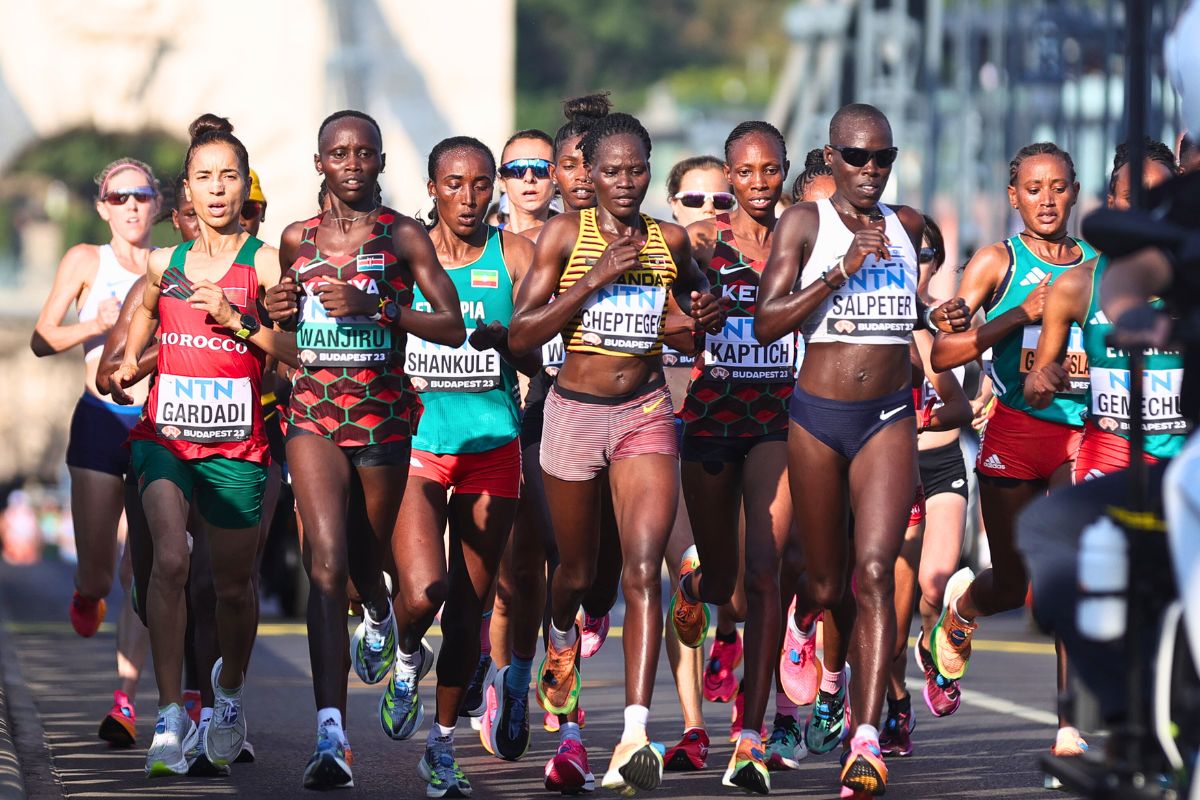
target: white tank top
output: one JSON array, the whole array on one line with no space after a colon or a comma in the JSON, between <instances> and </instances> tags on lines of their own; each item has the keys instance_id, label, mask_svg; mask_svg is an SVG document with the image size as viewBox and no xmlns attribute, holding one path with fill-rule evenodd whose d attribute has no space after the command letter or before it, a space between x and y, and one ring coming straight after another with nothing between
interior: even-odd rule
<instances>
[{"instance_id":1,"label":"white tank top","mask_svg":"<svg viewBox=\"0 0 1200 800\"><path fill-rule=\"evenodd\" d=\"M119 303L123 303L133 285L141 275L129 271L122 266L117 259L110 244L105 244L99 248L99 263L96 274L84 303L78 310L78 318L80 322L86 322L97 317L100 304L111 298L116 298ZM85 360L98 357L107 337L106 333L91 338L84 343Z\"/></svg>"},{"instance_id":2,"label":"white tank top","mask_svg":"<svg viewBox=\"0 0 1200 800\"><path fill-rule=\"evenodd\" d=\"M916 253L906 230L893 210L881 203L877 205L885 220L885 232L890 242L888 260L882 262L875 256L868 256L863 265L842 287L832 293L803 324L802 332L807 343L838 342L857 344L908 344L917 317L916 288L918 274ZM801 289L815 282L849 250L854 237L828 198L817 201L819 220L817 240L801 276Z\"/></svg>"}]
</instances>

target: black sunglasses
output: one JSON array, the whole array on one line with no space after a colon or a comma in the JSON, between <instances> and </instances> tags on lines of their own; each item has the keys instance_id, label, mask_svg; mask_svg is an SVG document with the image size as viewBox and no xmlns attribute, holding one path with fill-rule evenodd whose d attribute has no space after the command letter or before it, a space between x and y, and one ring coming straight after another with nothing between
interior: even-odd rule
<instances>
[{"instance_id":1,"label":"black sunglasses","mask_svg":"<svg viewBox=\"0 0 1200 800\"><path fill-rule=\"evenodd\" d=\"M672 196L686 208L701 208L707 200L711 200L714 208L719 211L729 211L735 206L735 198L733 194L725 192L681 191Z\"/></svg>"},{"instance_id":2,"label":"black sunglasses","mask_svg":"<svg viewBox=\"0 0 1200 800\"><path fill-rule=\"evenodd\" d=\"M106 193L101 199L109 205L116 206L124 206L131 197L140 202L150 202L159 195L153 187L146 186L123 189L112 190Z\"/></svg>"},{"instance_id":3,"label":"black sunglasses","mask_svg":"<svg viewBox=\"0 0 1200 800\"><path fill-rule=\"evenodd\" d=\"M545 159L537 158L521 158L504 163L499 168L498 172L501 178L511 179L524 177L526 170L532 171L534 177L538 179L549 178L551 162Z\"/></svg>"},{"instance_id":4,"label":"black sunglasses","mask_svg":"<svg viewBox=\"0 0 1200 800\"><path fill-rule=\"evenodd\" d=\"M846 163L854 167L859 168L866 166L868 162L873 159L879 168L885 169L889 167L895 162L898 152L898 147L891 147L873 151L862 148L834 145L830 144L830 148L838 152Z\"/></svg>"}]
</instances>

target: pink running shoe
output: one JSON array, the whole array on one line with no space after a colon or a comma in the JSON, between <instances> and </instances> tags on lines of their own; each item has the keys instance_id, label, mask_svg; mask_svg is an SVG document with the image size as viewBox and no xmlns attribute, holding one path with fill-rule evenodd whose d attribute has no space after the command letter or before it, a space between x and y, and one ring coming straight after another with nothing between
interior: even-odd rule
<instances>
[{"instance_id":1,"label":"pink running shoe","mask_svg":"<svg viewBox=\"0 0 1200 800\"><path fill-rule=\"evenodd\" d=\"M556 753L547 763L545 769L545 788L549 791L555 791L565 794L575 794L595 791L595 778L589 767L586 750L580 741L569 737L560 744Z\"/></svg>"},{"instance_id":2,"label":"pink running shoe","mask_svg":"<svg viewBox=\"0 0 1200 800\"><path fill-rule=\"evenodd\" d=\"M664 770L669 771L697 771L705 768L707 756L710 748L710 742L706 731L702 728L692 728L685 733L679 743L667 750L664 755Z\"/></svg>"},{"instance_id":3,"label":"pink running shoe","mask_svg":"<svg viewBox=\"0 0 1200 800\"><path fill-rule=\"evenodd\" d=\"M938 717L949 716L957 711L961 703L961 696L957 681L951 680L941 675L935 667L932 655L922 645L923 629L918 634L916 643L913 648L914 658L918 667L924 675L924 683L923 696L931 712Z\"/></svg>"},{"instance_id":4,"label":"pink running shoe","mask_svg":"<svg viewBox=\"0 0 1200 800\"><path fill-rule=\"evenodd\" d=\"M545 712L543 720L543 729L549 733L557 733L561 728L557 715L550 712ZM583 708L578 707L580 729L584 728L586 724L586 714Z\"/></svg>"},{"instance_id":5,"label":"pink running shoe","mask_svg":"<svg viewBox=\"0 0 1200 800\"><path fill-rule=\"evenodd\" d=\"M718 637L714 638L705 668L703 682L703 695L708 702L730 703L737 690L737 680L734 671L743 659L743 647L741 635L735 631L735 640L731 643L724 642Z\"/></svg>"},{"instance_id":6,"label":"pink running shoe","mask_svg":"<svg viewBox=\"0 0 1200 800\"><path fill-rule=\"evenodd\" d=\"M485 710L481 720L481 727L479 731L481 743L485 750L490 754L495 755L494 745L491 738L491 733L498 710L497 694L493 684L488 684L485 694Z\"/></svg>"},{"instance_id":7,"label":"pink running shoe","mask_svg":"<svg viewBox=\"0 0 1200 800\"><path fill-rule=\"evenodd\" d=\"M795 636L791 625L785 624L785 638L781 654L779 668L779 676L784 690L789 699L798 706L809 706L815 699L819 688L822 675L822 666L816 655L816 628L815 622L799 637ZM793 619L795 614L795 602L794 598L788 612L787 620Z\"/></svg>"},{"instance_id":8,"label":"pink running shoe","mask_svg":"<svg viewBox=\"0 0 1200 800\"><path fill-rule=\"evenodd\" d=\"M590 658L598 652L606 640L610 629L610 615L606 613L600 617L593 617L581 608L577 617L580 630L581 644L581 658Z\"/></svg>"}]
</instances>

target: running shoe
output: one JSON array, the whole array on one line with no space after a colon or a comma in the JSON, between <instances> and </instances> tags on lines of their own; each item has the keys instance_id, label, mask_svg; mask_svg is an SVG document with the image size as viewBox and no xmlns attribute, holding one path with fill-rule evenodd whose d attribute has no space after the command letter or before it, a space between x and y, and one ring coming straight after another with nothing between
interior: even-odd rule
<instances>
[{"instance_id":1,"label":"running shoe","mask_svg":"<svg viewBox=\"0 0 1200 800\"><path fill-rule=\"evenodd\" d=\"M842 797L851 797L876 796L885 794L888 770L883 758L878 741L865 737L854 737L846 754L841 773Z\"/></svg>"},{"instance_id":2,"label":"running shoe","mask_svg":"<svg viewBox=\"0 0 1200 800\"><path fill-rule=\"evenodd\" d=\"M418 775L427 782L426 798L441 798L445 797L466 798L471 796L472 786L456 761L452 742L435 739L426 746L425 752L418 764Z\"/></svg>"},{"instance_id":3,"label":"running shoe","mask_svg":"<svg viewBox=\"0 0 1200 800\"><path fill-rule=\"evenodd\" d=\"M935 665L931 654L921 643L924 637L923 628L918 634L913 650L915 660L924 677L923 696L932 714L937 717L949 716L956 712L961 704L961 695L957 681L951 680L940 674Z\"/></svg>"},{"instance_id":4,"label":"running shoe","mask_svg":"<svg viewBox=\"0 0 1200 800\"><path fill-rule=\"evenodd\" d=\"M195 690L186 690L182 692L183 707L195 724L199 724L202 707L202 700L199 691Z\"/></svg>"},{"instance_id":5,"label":"running shoe","mask_svg":"<svg viewBox=\"0 0 1200 800\"><path fill-rule=\"evenodd\" d=\"M805 737L809 752L821 755L830 752L848 735L851 715L848 690L850 679L850 668L848 664L843 670L843 680L840 689L835 693L819 690L806 727Z\"/></svg>"},{"instance_id":6,"label":"running shoe","mask_svg":"<svg viewBox=\"0 0 1200 800\"><path fill-rule=\"evenodd\" d=\"M234 763L254 763L256 759L255 751L253 745L247 740L245 740L242 745L242 749Z\"/></svg>"},{"instance_id":7,"label":"running shoe","mask_svg":"<svg viewBox=\"0 0 1200 800\"><path fill-rule=\"evenodd\" d=\"M351 766L351 759L348 755L349 748L340 730L333 725L322 725L318 731L316 748L305 769L303 777L303 788L319 790L341 788L352 788L354 784Z\"/></svg>"},{"instance_id":8,"label":"running shoe","mask_svg":"<svg viewBox=\"0 0 1200 800\"><path fill-rule=\"evenodd\" d=\"M889 697L887 704L887 713L879 737L879 747L884 756L891 756L908 757L913 753L913 747L910 734L915 730L916 724L915 715L911 707L911 696L907 710L901 710L899 703L893 704Z\"/></svg>"},{"instance_id":9,"label":"running shoe","mask_svg":"<svg viewBox=\"0 0 1200 800\"><path fill-rule=\"evenodd\" d=\"M800 761L809 755L803 733L797 720L789 715L777 714L774 721L774 725L766 747L766 764L768 769L773 771L798 769Z\"/></svg>"},{"instance_id":10,"label":"running shoe","mask_svg":"<svg viewBox=\"0 0 1200 800\"><path fill-rule=\"evenodd\" d=\"M931 634L932 653L935 665L940 674L952 680L960 680L966 672L971 655L971 639L978 623L964 621L952 610L958 599L969 587L975 576L970 567L965 567L950 577L944 593L943 608L941 615Z\"/></svg>"},{"instance_id":11,"label":"running shoe","mask_svg":"<svg viewBox=\"0 0 1200 800\"><path fill-rule=\"evenodd\" d=\"M434 661L432 650L423 638L420 648L420 663L415 674L409 675L402 674L398 664L381 698L379 708L379 718L384 732L391 738L398 741L410 738L421 725L424 715L424 710L419 696L418 685L420 681L432 668Z\"/></svg>"},{"instance_id":12,"label":"running shoe","mask_svg":"<svg viewBox=\"0 0 1200 800\"><path fill-rule=\"evenodd\" d=\"M247 731L247 724L242 705L242 687L230 694L220 687L217 680L224 660L218 657L210 675L214 693L214 707L212 720L207 727L203 747L208 759L216 766L226 766L232 762L241 754Z\"/></svg>"},{"instance_id":13,"label":"running shoe","mask_svg":"<svg viewBox=\"0 0 1200 800\"><path fill-rule=\"evenodd\" d=\"M1078 757L1088 751L1088 745L1076 728L1071 726L1067 726L1058 729L1055 743L1050 750L1055 757ZM1059 779L1052 775L1046 774L1044 780L1044 786L1048 789L1061 789L1062 785Z\"/></svg>"},{"instance_id":14,"label":"running shoe","mask_svg":"<svg viewBox=\"0 0 1200 800\"><path fill-rule=\"evenodd\" d=\"M543 717L543 729L549 733L558 733L561 727L557 714L547 711ZM586 711L581 707L577 707L578 715L578 723L581 729L586 726Z\"/></svg>"},{"instance_id":15,"label":"running shoe","mask_svg":"<svg viewBox=\"0 0 1200 800\"><path fill-rule=\"evenodd\" d=\"M495 755L494 745L491 738L493 725L498 714L496 691L495 685L489 686L485 694L486 704L484 715L480 718L472 718L472 724L478 719L479 723L478 729L482 746L490 754Z\"/></svg>"},{"instance_id":16,"label":"running shoe","mask_svg":"<svg viewBox=\"0 0 1200 800\"><path fill-rule=\"evenodd\" d=\"M638 790L652 790L661 784L664 766L662 745L643 740L621 741L615 749L609 767L602 780L602 788L615 790L627 797L632 796Z\"/></svg>"},{"instance_id":17,"label":"running shoe","mask_svg":"<svg viewBox=\"0 0 1200 800\"><path fill-rule=\"evenodd\" d=\"M209 722L205 721L199 725L197 738L195 744L184 753L188 763L187 776L192 777L227 777L232 773L229 765L219 766L213 765L203 750L203 744Z\"/></svg>"},{"instance_id":18,"label":"running shoe","mask_svg":"<svg viewBox=\"0 0 1200 800\"><path fill-rule=\"evenodd\" d=\"M481 655L470 683L467 688L460 716L475 718L482 717L486 710L486 690L492 683L496 675L496 667L490 655Z\"/></svg>"},{"instance_id":19,"label":"running shoe","mask_svg":"<svg viewBox=\"0 0 1200 800\"><path fill-rule=\"evenodd\" d=\"M96 634L106 615L106 602L103 598L95 599L82 596L79 592L75 591L72 598L69 614L71 623L77 634L85 638L90 638Z\"/></svg>"},{"instance_id":20,"label":"running shoe","mask_svg":"<svg viewBox=\"0 0 1200 800\"><path fill-rule=\"evenodd\" d=\"M113 707L100 724L98 733L99 738L117 747L130 747L134 745L136 738L136 720L134 707L124 692L117 690L113 696L114 700Z\"/></svg>"},{"instance_id":21,"label":"running shoe","mask_svg":"<svg viewBox=\"0 0 1200 800\"><path fill-rule=\"evenodd\" d=\"M530 727L528 717L528 690L522 693L510 693L505 682L510 667L506 666L499 671L493 684L495 695L496 713L492 722L490 737L494 754L504 760L515 761L521 758L527 750L530 742Z\"/></svg>"},{"instance_id":22,"label":"running shoe","mask_svg":"<svg viewBox=\"0 0 1200 800\"><path fill-rule=\"evenodd\" d=\"M581 646L581 658L589 658L595 655L605 642L610 630L610 615L607 613L599 617L593 617L581 608L576 620L580 628Z\"/></svg>"},{"instance_id":23,"label":"running shoe","mask_svg":"<svg viewBox=\"0 0 1200 800\"><path fill-rule=\"evenodd\" d=\"M733 642L724 642L718 636L714 638L705 667L703 681L703 692L705 700L712 702L726 703L732 700L737 690L738 681L734 671L743 659L743 646L741 636L735 629L735 637Z\"/></svg>"},{"instance_id":24,"label":"running shoe","mask_svg":"<svg viewBox=\"0 0 1200 800\"><path fill-rule=\"evenodd\" d=\"M710 740L704 728L691 728L685 732L679 743L667 750L664 755L665 771L697 771L705 768L707 756L710 748Z\"/></svg>"},{"instance_id":25,"label":"running shoe","mask_svg":"<svg viewBox=\"0 0 1200 800\"><path fill-rule=\"evenodd\" d=\"M764 753L761 744L757 744L748 739L739 739L721 783L729 787L740 788L751 793L770 794L770 775L764 760Z\"/></svg>"},{"instance_id":26,"label":"running shoe","mask_svg":"<svg viewBox=\"0 0 1200 800\"><path fill-rule=\"evenodd\" d=\"M545 788L549 791L556 791L562 794L577 794L595 791L595 778L589 767L586 749L580 741L574 738L568 738L561 742L556 753L550 758L545 767Z\"/></svg>"},{"instance_id":27,"label":"running shoe","mask_svg":"<svg viewBox=\"0 0 1200 800\"><path fill-rule=\"evenodd\" d=\"M780 659L779 670L780 681L786 694L791 701L799 706L807 706L814 701L819 687L822 674L822 664L816 656L816 626L814 621L800 637L791 630L793 626L785 621L785 637ZM794 598L788 612L787 621L794 619L795 607Z\"/></svg>"},{"instance_id":28,"label":"running shoe","mask_svg":"<svg viewBox=\"0 0 1200 800\"><path fill-rule=\"evenodd\" d=\"M681 561L678 585L672 595L668 613L680 643L691 648L699 648L706 637L710 619L710 613L706 604L700 601L692 601L685 598L681 588L688 576L700 568L700 563L695 545L686 550Z\"/></svg>"},{"instance_id":29,"label":"running shoe","mask_svg":"<svg viewBox=\"0 0 1200 800\"><path fill-rule=\"evenodd\" d=\"M145 767L145 775L151 778L187 774L189 765L185 754L194 747L198 739L198 730L181 706L173 703L160 710L156 720L154 737L146 756Z\"/></svg>"},{"instance_id":30,"label":"running shoe","mask_svg":"<svg viewBox=\"0 0 1200 800\"><path fill-rule=\"evenodd\" d=\"M581 638L577 635L574 644L569 648L562 650L557 649L551 641L547 642L545 656L539 668L538 695L544 710L558 714L569 714L577 704L581 681L580 675L576 666L581 648Z\"/></svg>"},{"instance_id":31,"label":"running shoe","mask_svg":"<svg viewBox=\"0 0 1200 800\"><path fill-rule=\"evenodd\" d=\"M350 640L350 654L354 671L361 681L369 685L374 685L386 678L394 663L396 655L396 636L394 615L389 607L387 617L379 622L374 621L368 611L364 608L362 621L358 624Z\"/></svg>"},{"instance_id":32,"label":"running shoe","mask_svg":"<svg viewBox=\"0 0 1200 800\"><path fill-rule=\"evenodd\" d=\"M729 740L732 743L737 743L744 726L744 683L740 682L734 702L731 717L731 724ZM764 724L760 731L760 736L765 739L768 735Z\"/></svg>"}]
</instances>

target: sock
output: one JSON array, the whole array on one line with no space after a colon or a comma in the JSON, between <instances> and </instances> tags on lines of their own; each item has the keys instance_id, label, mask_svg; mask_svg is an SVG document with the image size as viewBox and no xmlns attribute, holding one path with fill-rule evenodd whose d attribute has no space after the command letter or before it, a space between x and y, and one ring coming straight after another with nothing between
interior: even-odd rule
<instances>
[{"instance_id":1,"label":"sock","mask_svg":"<svg viewBox=\"0 0 1200 800\"><path fill-rule=\"evenodd\" d=\"M820 690L830 694L834 694L842 688L844 679L844 674L843 670L832 670L823 664L825 668L823 672L820 684Z\"/></svg>"},{"instance_id":2,"label":"sock","mask_svg":"<svg viewBox=\"0 0 1200 800\"><path fill-rule=\"evenodd\" d=\"M897 714L907 714L911 713L911 694L906 694L903 698L897 699L887 698L887 703L890 716L893 711Z\"/></svg>"},{"instance_id":3,"label":"sock","mask_svg":"<svg viewBox=\"0 0 1200 800\"><path fill-rule=\"evenodd\" d=\"M343 726L343 722L342 715L339 709L332 707L318 709L317 716L317 724L318 734L324 727L334 727L341 733Z\"/></svg>"},{"instance_id":4,"label":"sock","mask_svg":"<svg viewBox=\"0 0 1200 800\"><path fill-rule=\"evenodd\" d=\"M416 674L421 664L422 656L422 650L419 645L415 653L406 653L398 647L396 660L395 664L397 672L402 672L406 675L411 676Z\"/></svg>"},{"instance_id":5,"label":"sock","mask_svg":"<svg viewBox=\"0 0 1200 800\"><path fill-rule=\"evenodd\" d=\"M562 651L573 647L578 638L578 631L576 627L572 625L569 631L561 631L551 622L549 629L549 639L555 650Z\"/></svg>"},{"instance_id":6,"label":"sock","mask_svg":"<svg viewBox=\"0 0 1200 800\"><path fill-rule=\"evenodd\" d=\"M578 742L582 743L581 736L581 731L579 725L573 722L565 722L560 724L560 744L569 739L573 739Z\"/></svg>"},{"instance_id":7,"label":"sock","mask_svg":"<svg viewBox=\"0 0 1200 800\"><path fill-rule=\"evenodd\" d=\"M482 615L480 627L480 651L481 657L485 656L490 657L491 651L490 629L492 614L490 610Z\"/></svg>"},{"instance_id":8,"label":"sock","mask_svg":"<svg viewBox=\"0 0 1200 800\"><path fill-rule=\"evenodd\" d=\"M620 741L639 741L647 739L646 727L648 722L649 709L642 705L629 705L624 708L624 728Z\"/></svg>"},{"instance_id":9,"label":"sock","mask_svg":"<svg viewBox=\"0 0 1200 800\"><path fill-rule=\"evenodd\" d=\"M519 656L514 653L505 680L506 689L509 694L520 696L527 693L531 679L532 663L533 659Z\"/></svg>"},{"instance_id":10,"label":"sock","mask_svg":"<svg viewBox=\"0 0 1200 800\"><path fill-rule=\"evenodd\" d=\"M855 732L854 738L865 738L871 741L878 743L879 734L877 729L873 725L865 724L860 724L857 728Z\"/></svg>"},{"instance_id":11,"label":"sock","mask_svg":"<svg viewBox=\"0 0 1200 800\"><path fill-rule=\"evenodd\" d=\"M794 637L801 639L805 638L805 634L796 622L794 613L787 616L787 624L788 632Z\"/></svg>"},{"instance_id":12,"label":"sock","mask_svg":"<svg viewBox=\"0 0 1200 800\"><path fill-rule=\"evenodd\" d=\"M782 715L792 718L793 720L798 719L798 706L792 702L785 692L781 691L777 691L775 704L776 708L776 713Z\"/></svg>"},{"instance_id":13,"label":"sock","mask_svg":"<svg viewBox=\"0 0 1200 800\"><path fill-rule=\"evenodd\" d=\"M739 740L749 740L754 745L761 747L761 735L759 731L743 728L739 735Z\"/></svg>"},{"instance_id":14,"label":"sock","mask_svg":"<svg viewBox=\"0 0 1200 800\"><path fill-rule=\"evenodd\" d=\"M734 644L737 640L738 636L736 626L727 634L723 634L718 630L715 635L716 640L728 644Z\"/></svg>"},{"instance_id":15,"label":"sock","mask_svg":"<svg viewBox=\"0 0 1200 800\"><path fill-rule=\"evenodd\" d=\"M209 707L202 707L200 715L200 724L204 725L210 722L213 715L213 708Z\"/></svg>"},{"instance_id":16,"label":"sock","mask_svg":"<svg viewBox=\"0 0 1200 800\"><path fill-rule=\"evenodd\" d=\"M454 726L443 726L435 720L431 726L427 739L427 744L432 744L436 741L443 743L448 742L453 745L454 730Z\"/></svg>"}]
</instances>

